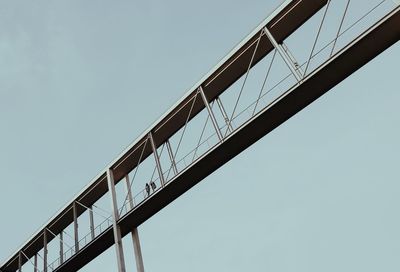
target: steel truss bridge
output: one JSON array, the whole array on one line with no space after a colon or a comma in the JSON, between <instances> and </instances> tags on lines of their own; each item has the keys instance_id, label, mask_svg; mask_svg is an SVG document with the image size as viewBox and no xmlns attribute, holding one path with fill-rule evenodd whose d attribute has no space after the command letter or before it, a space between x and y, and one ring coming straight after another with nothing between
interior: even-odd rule
<instances>
[{"instance_id":1,"label":"steel truss bridge","mask_svg":"<svg viewBox=\"0 0 400 272\"><path fill-rule=\"evenodd\" d=\"M1 265L0 271L9 272L28 270L48 272L77 271L110 247L115 246L118 272L126 272L122 241L122 237L132 234L137 270L144 271L137 227L221 166L300 111L399 40L400 36L400 5L392 0L357 1L353 0L287 0L273 12L208 73L179 101L91 181L88 185ZM125 186L125 192L121 194L118 189ZM103 207L106 200L109 210ZM87 218L86 225L81 220Z\"/></svg>"}]
</instances>

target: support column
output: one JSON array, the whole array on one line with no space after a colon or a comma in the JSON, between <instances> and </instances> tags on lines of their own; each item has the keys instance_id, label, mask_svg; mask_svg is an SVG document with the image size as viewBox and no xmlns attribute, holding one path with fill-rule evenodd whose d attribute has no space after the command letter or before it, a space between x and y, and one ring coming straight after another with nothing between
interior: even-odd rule
<instances>
[{"instance_id":1,"label":"support column","mask_svg":"<svg viewBox=\"0 0 400 272\"><path fill-rule=\"evenodd\" d=\"M117 203L117 199L116 195L114 178L113 173L111 169L107 169L107 180L111 203L112 208L113 224L113 229L117 260L118 268L118 272L126 272L123 249L120 226L117 223L119 216Z\"/></svg>"},{"instance_id":2,"label":"support column","mask_svg":"<svg viewBox=\"0 0 400 272\"><path fill-rule=\"evenodd\" d=\"M266 34L271 43L277 50L288 67L296 78L298 82L300 82L302 78L302 77L301 73L300 75L294 64L290 59L290 58L280 44L279 45L273 36L270 32L267 27L264 27L264 31Z\"/></svg>"},{"instance_id":3,"label":"support column","mask_svg":"<svg viewBox=\"0 0 400 272\"><path fill-rule=\"evenodd\" d=\"M162 187L164 186L165 182L162 170L161 165L158 154L156 146L154 142L154 141L151 131L148 136L150 140L152 149L155 159L156 163L156 167L158 172Z\"/></svg>"},{"instance_id":4,"label":"support column","mask_svg":"<svg viewBox=\"0 0 400 272\"><path fill-rule=\"evenodd\" d=\"M44 230L43 235L44 235L43 246L43 272L47 272L47 256L48 252L47 245L48 241L47 232L48 231Z\"/></svg>"},{"instance_id":5,"label":"support column","mask_svg":"<svg viewBox=\"0 0 400 272\"><path fill-rule=\"evenodd\" d=\"M73 210L74 228L74 234L75 248L75 252L76 254L79 250L79 241L78 224L78 217L77 206L75 202L73 204Z\"/></svg>"},{"instance_id":6,"label":"support column","mask_svg":"<svg viewBox=\"0 0 400 272\"><path fill-rule=\"evenodd\" d=\"M134 228L131 233L132 237L134 250L137 272L144 272L144 267L141 249L139 236L137 228ZM129 175L126 175L125 177L127 192L129 204L131 209L133 209L134 205L134 203L131 189L129 179Z\"/></svg>"},{"instance_id":7,"label":"support column","mask_svg":"<svg viewBox=\"0 0 400 272\"><path fill-rule=\"evenodd\" d=\"M204 92L202 87L200 86L198 89L201 95L203 102L205 105L212 122L213 125L215 129L219 139L221 141L223 140L223 136L222 135L216 119L214 115L207 99Z\"/></svg>"},{"instance_id":8,"label":"support column","mask_svg":"<svg viewBox=\"0 0 400 272\"><path fill-rule=\"evenodd\" d=\"M23 253L19 252L18 257L18 271L21 272L22 272L22 254Z\"/></svg>"},{"instance_id":9,"label":"support column","mask_svg":"<svg viewBox=\"0 0 400 272\"><path fill-rule=\"evenodd\" d=\"M37 259L37 254L35 254L34 257L34 272L38 272L38 266L37 268L38 264Z\"/></svg>"},{"instance_id":10,"label":"support column","mask_svg":"<svg viewBox=\"0 0 400 272\"><path fill-rule=\"evenodd\" d=\"M178 173L178 169L177 168L176 163L172 149L172 148L170 144L169 140L167 140L166 143L167 149L169 156L170 159L172 164L172 168L175 175Z\"/></svg>"},{"instance_id":11,"label":"support column","mask_svg":"<svg viewBox=\"0 0 400 272\"><path fill-rule=\"evenodd\" d=\"M220 98L218 97L215 99L219 108L226 123L228 127L228 129L231 133L233 131L232 122L229 122L229 119L224 107Z\"/></svg>"},{"instance_id":12,"label":"support column","mask_svg":"<svg viewBox=\"0 0 400 272\"><path fill-rule=\"evenodd\" d=\"M59 251L60 257L60 264L62 264L64 260L63 257L64 259L64 248L63 241L64 243L63 238L63 231L61 231L59 235L60 235L60 245L59 243L60 249L60 253Z\"/></svg>"},{"instance_id":13,"label":"support column","mask_svg":"<svg viewBox=\"0 0 400 272\"><path fill-rule=\"evenodd\" d=\"M95 235L94 221L93 210L93 206L90 206L89 209L89 215L90 227L91 237L93 241L95 237Z\"/></svg>"}]
</instances>

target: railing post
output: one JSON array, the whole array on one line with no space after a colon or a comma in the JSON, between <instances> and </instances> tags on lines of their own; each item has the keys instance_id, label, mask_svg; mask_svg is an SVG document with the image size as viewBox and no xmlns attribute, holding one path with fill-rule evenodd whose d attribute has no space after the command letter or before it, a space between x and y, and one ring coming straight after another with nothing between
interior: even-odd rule
<instances>
[{"instance_id":1,"label":"railing post","mask_svg":"<svg viewBox=\"0 0 400 272\"><path fill-rule=\"evenodd\" d=\"M77 205L75 201L73 203L73 211L74 229L74 234L75 248L75 252L76 254L79 250L79 240L78 223L78 218Z\"/></svg>"},{"instance_id":2,"label":"railing post","mask_svg":"<svg viewBox=\"0 0 400 272\"><path fill-rule=\"evenodd\" d=\"M119 218L118 208L117 203L117 198L115 189L115 185L114 176L112 170L113 169L108 169L107 172L107 182L110 195L111 205L112 208L113 226L114 239L115 243L117 259L118 268L118 272L126 272L126 271L123 248L121 232L120 227L117 222Z\"/></svg>"},{"instance_id":3,"label":"railing post","mask_svg":"<svg viewBox=\"0 0 400 272\"><path fill-rule=\"evenodd\" d=\"M148 138L149 137L152 149L156 163L156 167L158 172L162 188L164 186L165 182L162 170L161 165L158 154L156 146L151 132L148 134Z\"/></svg>"},{"instance_id":4,"label":"railing post","mask_svg":"<svg viewBox=\"0 0 400 272\"><path fill-rule=\"evenodd\" d=\"M204 103L210 117L213 125L215 129L219 139L221 141L223 140L223 136L222 135L216 119L214 114L213 113L208 101L207 97L206 97L202 87L200 86L198 89L201 95L203 102Z\"/></svg>"},{"instance_id":5,"label":"railing post","mask_svg":"<svg viewBox=\"0 0 400 272\"><path fill-rule=\"evenodd\" d=\"M141 249L139 236L137 228L134 228L131 233L133 242L134 251L136 264L137 270L139 272L144 272L144 267ZM130 186L129 175L125 175L125 180L126 186L128 199L130 208L133 209L134 207L134 203L131 188Z\"/></svg>"},{"instance_id":6,"label":"railing post","mask_svg":"<svg viewBox=\"0 0 400 272\"><path fill-rule=\"evenodd\" d=\"M289 57L286 52L282 47L275 39L267 27L264 27L264 31L266 34L271 43L277 50L288 67L296 78L298 82L300 82L302 78L302 77L301 73L300 75L294 64Z\"/></svg>"}]
</instances>

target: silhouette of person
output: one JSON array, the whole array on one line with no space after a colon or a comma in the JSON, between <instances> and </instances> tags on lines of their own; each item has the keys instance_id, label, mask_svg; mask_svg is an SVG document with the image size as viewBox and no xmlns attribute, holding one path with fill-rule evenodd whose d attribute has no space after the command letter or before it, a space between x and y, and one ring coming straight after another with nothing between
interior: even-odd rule
<instances>
[{"instance_id":1,"label":"silhouette of person","mask_svg":"<svg viewBox=\"0 0 400 272\"><path fill-rule=\"evenodd\" d=\"M148 197L150 194L150 187L148 183L146 183L145 187Z\"/></svg>"},{"instance_id":2,"label":"silhouette of person","mask_svg":"<svg viewBox=\"0 0 400 272\"><path fill-rule=\"evenodd\" d=\"M150 181L150 184L153 191L154 192L157 187L155 183L152 181Z\"/></svg>"}]
</instances>

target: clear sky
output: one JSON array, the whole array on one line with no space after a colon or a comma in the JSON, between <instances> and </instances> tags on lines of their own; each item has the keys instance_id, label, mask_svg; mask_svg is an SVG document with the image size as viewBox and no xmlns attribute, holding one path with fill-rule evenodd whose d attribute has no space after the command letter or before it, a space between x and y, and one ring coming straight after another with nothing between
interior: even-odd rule
<instances>
[{"instance_id":1,"label":"clear sky","mask_svg":"<svg viewBox=\"0 0 400 272\"><path fill-rule=\"evenodd\" d=\"M15 0L0 2L0 185L0 259L4 260L78 192L148 126L173 104L204 74L278 5L281 1L234 1L230 0L208 1L159 0L137 1L77 1L29 1ZM316 271L400 271L399 162L400 147L399 76L400 44L397 43L321 98L234 159L139 227L146 271ZM117 271L114 248L110 249L81 271ZM124 241L128 270L135 271L131 242L128 236Z\"/></svg>"}]
</instances>

